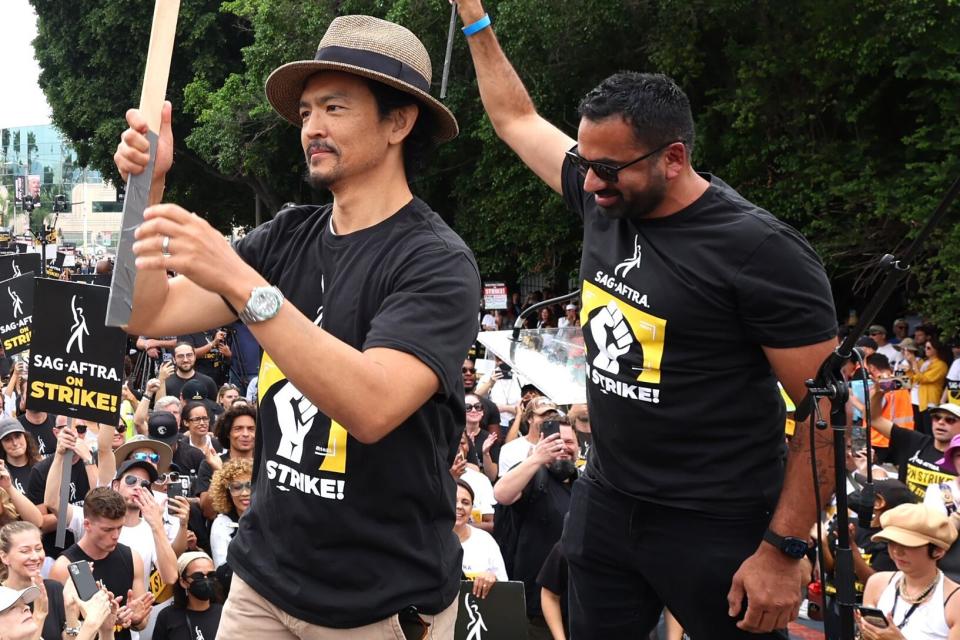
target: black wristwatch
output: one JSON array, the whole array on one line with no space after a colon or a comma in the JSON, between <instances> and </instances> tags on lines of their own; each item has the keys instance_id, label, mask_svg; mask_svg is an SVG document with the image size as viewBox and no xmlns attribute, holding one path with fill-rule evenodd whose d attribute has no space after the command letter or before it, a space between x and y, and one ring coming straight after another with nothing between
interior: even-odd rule
<instances>
[{"instance_id":1,"label":"black wristwatch","mask_svg":"<svg viewBox=\"0 0 960 640\"><path fill-rule=\"evenodd\" d=\"M780 536L767 528L763 536L764 541L774 546L787 556L795 560L799 560L805 557L809 548L806 540L799 538L788 536Z\"/></svg>"}]
</instances>

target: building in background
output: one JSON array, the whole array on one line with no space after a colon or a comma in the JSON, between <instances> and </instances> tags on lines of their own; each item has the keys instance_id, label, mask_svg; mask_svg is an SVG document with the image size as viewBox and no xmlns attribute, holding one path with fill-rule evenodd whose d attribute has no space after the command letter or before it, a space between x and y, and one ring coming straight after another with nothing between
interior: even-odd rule
<instances>
[{"instance_id":1,"label":"building in background","mask_svg":"<svg viewBox=\"0 0 960 640\"><path fill-rule=\"evenodd\" d=\"M120 231L122 202L118 202L116 189L97 172L77 165L75 150L54 125L47 125L3 128L0 122L0 226L10 229L14 234L24 234L32 227L36 231L42 224L55 225L61 243L83 248L87 254L114 253ZM64 211L54 212L58 196L65 205ZM31 200L34 205L39 197L39 207L31 209Z\"/></svg>"}]
</instances>

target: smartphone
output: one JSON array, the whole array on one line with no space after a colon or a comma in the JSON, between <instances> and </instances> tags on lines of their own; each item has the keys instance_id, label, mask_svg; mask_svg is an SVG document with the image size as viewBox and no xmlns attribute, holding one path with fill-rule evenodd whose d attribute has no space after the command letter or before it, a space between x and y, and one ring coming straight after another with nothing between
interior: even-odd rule
<instances>
[{"instance_id":1,"label":"smartphone","mask_svg":"<svg viewBox=\"0 0 960 640\"><path fill-rule=\"evenodd\" d=\"M887 628L889 624L883 611L877 608L865 607L861 606L857 608L862 618L873 626L880 628Z\"/></svg>"},{"instance_id":2,"label":"smartphone","mask_svg":"<svg viewBox=\"0 0 960 640\"><path fill-rule=\"evenodd\" d=\"M175 497L187 497L188 487L184 485L184 481L189 482L189 477L179 477L175 480L171 479L167 487L168 505L168 514L173 515L170 505Z\"/></svg>"},{"instance_id":3,"label":"smartphone","mask_svg":"<svg viewBox=\"0 0 960 640\"><path fill-rule=\"evenodd\" d=\"M541 426L541 434L544 439L553 434L558 434L560 429L560 422L557 420L549 420L544 422Z\"/></svg>"},{"instance_id":4,"label":"smartphone","mask_svg":"<svg viewBox=\"0 0 960 640\"><path fill-rule=\"evenodd\" d=\"M501 373L501 379L512 379L512 369L509 365L505 364L501 364L498 368Z\"/></svg>"},{"instance_id":5,"label":"smartphone","mask_svg":"<svg viewBox=\"0 0 960 640\"><path fill-rule=\"evenodd\" d=\"M90 568L89 562L84 560L72 563L68 565L68 571L78 595L81 600L87 601L95 595L99 590L98 586Z\"/></svg>"},{"instance_id":6,"label":"smartphone","mask_svg":"<svg viewBox=\"0 0 960 640\"><path fill-rule=\"evenodd\" d=\"M899 379L893 378L891 379L880 380L878 383L878 388L885 393L897 390L903 388L903 382Z\"/></svg>"}]
</instances>

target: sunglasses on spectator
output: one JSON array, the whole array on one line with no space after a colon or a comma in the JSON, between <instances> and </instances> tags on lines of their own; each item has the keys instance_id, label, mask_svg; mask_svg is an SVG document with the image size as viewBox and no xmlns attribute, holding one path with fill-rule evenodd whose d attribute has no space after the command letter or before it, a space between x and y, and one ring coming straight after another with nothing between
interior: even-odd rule
<instances>
[{"instance_id":1,"label":"sunglasses on spectator","mask_svg":"<svg viewBox=\"0 0 960 640\"><path fill-rule=\"evenodd\" d=\"M210 418L206 416L200 416L196 417L186 418L187 422L194 423L210 423Z\"/></svg>"},{"instance_id":2,"label":"sunglasses on spectator","mask_svg":"<svg viewBox=\"0 0 960 640\"><path fill-rule=\"evenodd\" d=\"M135 486L139 484L139 486L145 489L151 489L151 482L147 480L142 480L134 475L126 475L123 480L126 485L131 486Z\"/></svg>"},{"instance_id":3,"label":"sunglasses on spectator","mask_svg":"<svg viewBox=\"0 0 960 640\"><path fill-rule=\"evenodd\" d=\"M462 373L475 373L476 369L473 367L462 367Z\"/></svg>"},{"instance_id":4,"label":"sunglasses on spectator","mask_svg":"<svg viewBox=\"0 0 960 640\"><path fill-rule=\"evenodd\" d=\"M675 140L666 143L649 152L635 159L618 166L596 161L587 160L580 155L577 148L566 152L566 156L574 167L582 176L586 176L591 169L599 179L605 182L612 183L617 183L619 172L656 154L669 146L678 142L683 143L683 140Z\"/></svg>"},{"instance_id":5,"label":"sunglasses on spectator","mask_svg":"<svg viewBox=\"0 0 960 640\"><path fill-rule=\"evenodd\" d=\"M954 416L940 413L942 414L935 414L931 415L931 421L942 421L950 425L956 424L960 419Z\"/></svg>"},{"instance_id":6,"label":"sunglasses on spectator","mask_svg":"<svg viewBox=\"0 0 960 640\"><path fill-rule=\"evenodd\" d=\"M241 482L231 483L228 487L231 494L240 494L246 492L252 492L252 481L247 481L245 482Z\"/></svg>"},{"instance_id":7,"label":"sunglasses on spectator","mask_svg":"<svg viewBox=\"0 0 960 640\"><path fill-rule=\"evenodd\" d=\"M175 483L175 484L180 482L180 474L176 472L168 472L170 473L160 474L157 481L160 484Z\"/></svg>"},{"instance_id":8,"label":"sunglasses on spectator","mask_svg":"<svg viewBox=\"0 0 960 640\"><path fill-rule=\"evenodd\" d=\"M483 407L481 403L475 403L471 404L467 404L465 405L466 409L466 411L482 411Z\"/></svg>"},{"instance_id":9,"label":"sunglasses on spectator","mask_svg":"<svg viewBox=\"0 0 960 640\"><path fill-rule=\"evenodd\" d=\"M159 463L160 454L154 453L149 453L139 452L131 455L128 459L133 460L139 461L150 462L155 465Z\"/></svg>"},{"instance_id":10,"label":"sunglasses on spectator","mask_svg":"<svg viewBox=\"0 0 960 640\"><path fill-rule=\"evenodd\" d=\"M190 581L196 581L206 579L216 579L217 575L216 571L212 571L204 573L199 571L188 575L185 575L184 578Z\"/></svg>"}]
</instances>

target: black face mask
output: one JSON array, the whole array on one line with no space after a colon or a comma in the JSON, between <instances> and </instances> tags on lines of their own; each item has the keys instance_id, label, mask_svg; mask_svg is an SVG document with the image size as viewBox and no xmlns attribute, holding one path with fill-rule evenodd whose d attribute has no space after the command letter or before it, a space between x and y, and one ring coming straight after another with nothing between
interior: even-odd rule
<instances>
[{"instance_id":1,"label":"black face mask","mask_svg":"<svg viewBox=\"0 0 960 640\"><path fill-rule=\"evenodd\" d=\"M549 464L547 468L549 473L556 479L563 482L576 475L577 471L574 461L570 460L557 460Z\"/></svg>"},{"instance_id":2,"label":"black face mask","mask_svg":"<svg viewBox=\"0 0 960 640\"><path fill-rule=\"evenodd\" d=\"M215 589L216 581L211 578L205 578L192 581L188 588L189 593L200 600L207 601L212 599L215 595Z\"/></svg>"}]
</instances>

